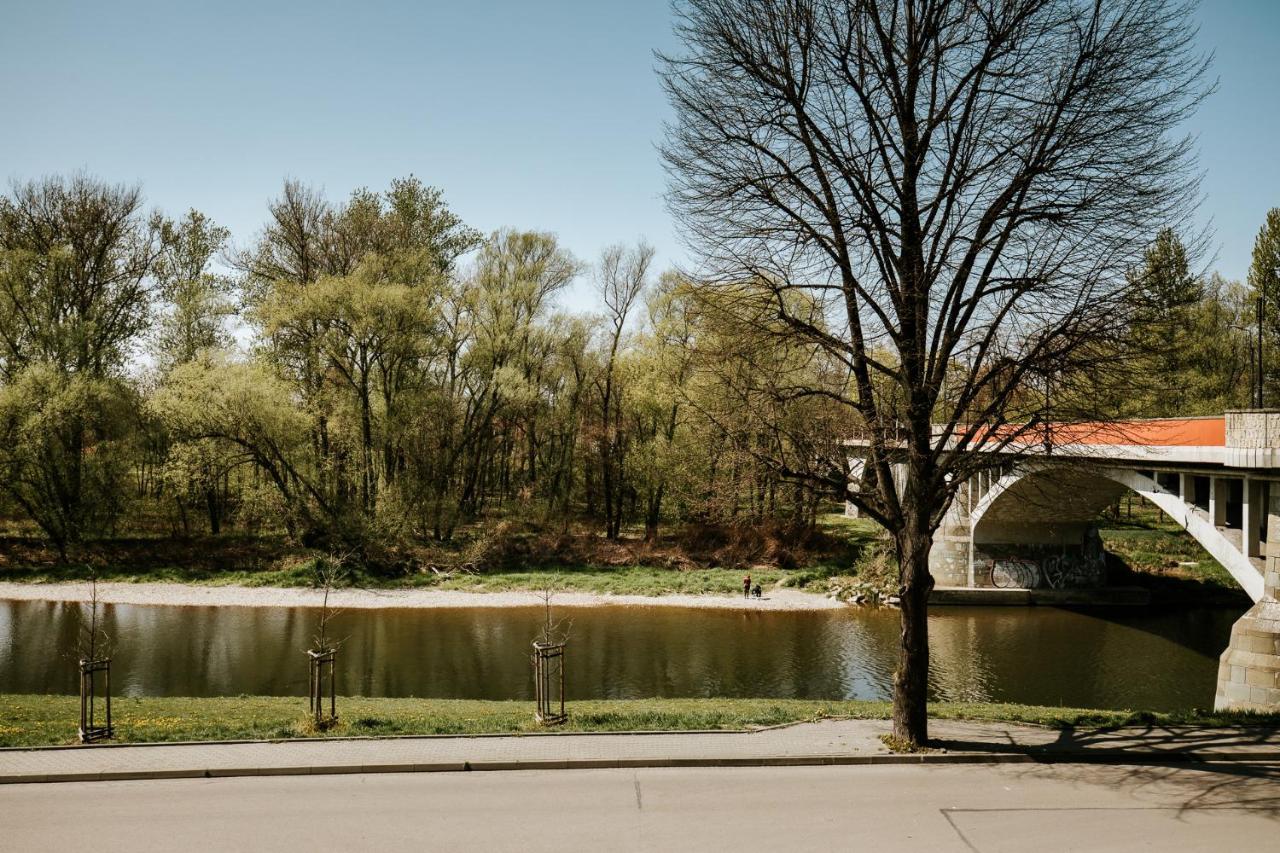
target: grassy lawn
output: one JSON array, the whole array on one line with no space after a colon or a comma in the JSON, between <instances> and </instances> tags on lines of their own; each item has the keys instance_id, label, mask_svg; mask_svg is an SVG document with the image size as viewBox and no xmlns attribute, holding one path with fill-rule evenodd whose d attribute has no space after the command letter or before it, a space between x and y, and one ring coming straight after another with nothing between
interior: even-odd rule
<instances>
[{"instance_id":1,"label":"grassy lawn","mask_svg":"<svg viewBox=\"0 0 1280 853\"><path fill-rule=\"evenodd\" d=\"M1100 521L1100 533L1106 550L1122 561L1130 576L1114 579L1120 582L1133 582L1149 587L1154 597L1191 600L1241 598L1245 595L1230 574L1181 527L1151 505L1135 500L1130 508L1117 519Z\"/></svg>"},{"instance_id":2,"label":"grassy lawn","mask_svg":"<svg viewBox=\"0 0 1280 853\"><path fill-rule=\"evenodd\" d=\"M1174 577L1182 577L1234 588L1236 583L1229 573L1193 539L1180 528L1171 529L1153 528L1102 529L1101 533L1107 550L1123 558L1129 567L1139 572Z\"/></svg>"},{"instance_id":3,"label":"grassy lawn","mask_svg":"<svg viewBox=\"0 0 1280 853\"><path fill-rule=\"evenodd\" d=\"M395 735L518 733L544 731L534 722L531 702L387 698L339 698L339 725L325 733L314 732L306 718L306 699L299 697L229 697L225 698L117 698L112 704L118 742L147 742ZM702 730L759 727L826 718L889 719L888 702L749 699L649 699L570 702L570 721L558 730L577 731ZM1057 727L1100 727L1133 724L1192 724L1212 726L1255 723L1280 724L1280 715L1202 712L1164 714L983 703L934 703L929 709L934 718L1018 722ZM79 703L75 696L0 695L0 747L73 744Z\"/></svg>"}]
</instances>

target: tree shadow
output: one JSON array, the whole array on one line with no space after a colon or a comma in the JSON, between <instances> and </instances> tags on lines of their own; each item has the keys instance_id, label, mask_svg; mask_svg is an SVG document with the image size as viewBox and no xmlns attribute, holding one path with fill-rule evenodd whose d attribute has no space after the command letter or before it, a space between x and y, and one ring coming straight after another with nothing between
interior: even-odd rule
<instances>
[{"instance_id":1,"label":"tree shadow","mask_svg":"<svg viewBox=\"0 0 1280 853\"><path fill-rule=\"evenodd\" d=\"M1280 821L1280 730L1272 726L1249 726L1217 728L1152 724L1119 728L1062 728L1051 738L1030 743L1006 730L998 739L972 740L957 736L932 739L930 745L954 753L986 753L1027 755L1034 763L1007 766L1012 773L1027 778L1043 778L1101 785L1147 789L1144 794L1181 813L1199 809L1244 809Z\"/></svg>"}]
</instances>

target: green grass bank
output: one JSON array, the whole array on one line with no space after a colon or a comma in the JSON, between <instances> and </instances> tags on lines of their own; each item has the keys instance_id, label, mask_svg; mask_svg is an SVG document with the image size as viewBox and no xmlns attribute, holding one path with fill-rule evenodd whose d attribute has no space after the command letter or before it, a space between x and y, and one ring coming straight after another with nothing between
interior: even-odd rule
<instances>
[{"instance_id":1,"label":"green grass bank","mask_svg":"<svg viewBox=\"0 0 1280 853\"><path fill-rule=\"evenodd\" d=\"M318 733L308 723L305 697L290 697L158 698L117 698L112 704L118 742L158 742L396 735L514 734L546 731L534 722L531 702L390 698L339 698L339 725ZM568 723L557 730L590 732L736 729L777 725L827 718L889 719L891 708L888 702L751 699L647 699L570 702ZM1280 725L1280 715L1195 711L1171 714L1136 711L1109 711L1007 704L942 702L929 706L934 718L1027 723L1058 728L1175 724L1214 726L1250 724ZM0 695L0 747L61 745L75 743L78 697L49 695Z\"/></svg>"}]
</instances>

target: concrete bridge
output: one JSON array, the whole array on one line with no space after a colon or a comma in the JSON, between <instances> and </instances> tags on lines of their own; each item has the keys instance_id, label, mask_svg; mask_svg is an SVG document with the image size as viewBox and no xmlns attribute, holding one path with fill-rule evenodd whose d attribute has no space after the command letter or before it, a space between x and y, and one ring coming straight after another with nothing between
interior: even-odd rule
<instances>
[{"instance_id":1,"label":"concrete bridge","mask_svg":"<svg viewBox=\"0 0 1280 853\"><path fill-rule=\"evenodd\" d=\"M1280 410L1230 411L1222 417L1166 419L1111 425L1063 425L1052 428L1052 443L993 452L992 467L963 484L937 535L929 562L938 587L1060 589L1104 586L1106 582L1106 560L1096 523L1101 513L1129 491L1143 496L1181 526L1219 562L1256 604L1234 625L1229 646L1220 659L1216 707L1280 710L1280 464Z\"/></svg>"}]
</instances>

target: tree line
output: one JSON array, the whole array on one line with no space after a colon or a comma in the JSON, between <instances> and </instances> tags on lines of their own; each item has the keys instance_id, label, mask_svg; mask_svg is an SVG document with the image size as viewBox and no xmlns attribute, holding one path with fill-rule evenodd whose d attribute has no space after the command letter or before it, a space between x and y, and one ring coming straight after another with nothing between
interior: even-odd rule
<instances>
[{"instance_id":1,"label":"tree line","mask_svg":"<svg viewBox=\"0 0 1280 853\"><path fill-rule=\"evenodd\" d=\"M578 520L615 539L629 527L653 539L664 523L811 525L822 501L840 498L839 440L865 431L830 399L847 379L821 351L789 339L779 321L742 291L705 293L675 271L657 272L649 245L606 247L592 265L575 258L550 233L505 229L483 236L456 217L439 191L412 177L335 202L294 180L267 204L267 226L244 248L234 248L227 230L194 209L174 220L145 210L141 191L74 174L17 184L0 203L0 446L6 515L32 522L61 552L92 537L137 532L183 535L281 531L308 545L347 547L420 539L450 542L461 525L508 517L564 527ZM1213 413L1250 404L1261 351L1268 399L1280 393L1280 208L1262 224L1247 284L1196 272L1194 255L1171 230L1156 234L1134 274L1145 318L1131 330L1145 339L1130 355L1145 383L1088 390L1115 395L1114 408L1133 417ZM595 313L566 312L556 299L579 276L592 279L600 307ZM1265 319L1259 350L1255 310L1261 293Z\"/></svg>"},{"instance_id":2,"label":"tree line","mask_svg":"<svg viewBox=\"0 0 1280 853\"><path fill-rule=\"evenodd\" d=\"M95 537L138 533L179 535L282 532L305 545L359 551L376 562L404 541L449 541L466 525L505 517L551 526L581 522L613 539L630 527L653 539L665 523L812 525L820 498L811 487L789 481L763 450L803 438L821 424L820 407L765 398L741 375L759 369L810 369L755 330L726 321L675 271L658 272L651 246L608 246L591 265L572 256L551 233L502 229L485 236L460 221L437 190L410 176L336 202L294 180L266 205L266 227L241 248L225 229L195 209L176 219L146 210L141 191L80 174L19 183L0 202L0 472L6 515L33 523L62 554ZM596 285L599 311L567 312L557 299L580 276Z\"/></svg>"}]
</instances>

